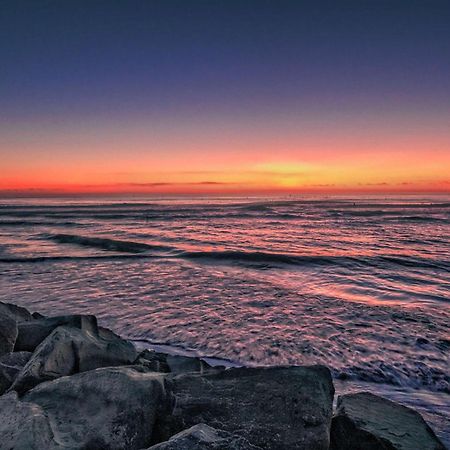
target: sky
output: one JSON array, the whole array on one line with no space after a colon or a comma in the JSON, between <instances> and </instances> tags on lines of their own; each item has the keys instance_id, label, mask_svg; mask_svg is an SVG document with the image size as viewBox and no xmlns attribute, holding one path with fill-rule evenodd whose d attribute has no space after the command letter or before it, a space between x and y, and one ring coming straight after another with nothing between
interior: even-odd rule
<instances>
[{"instance_id":1,"label":"sky","mask_svg":"<svg viewBox=\"0 0 450 450\"><path fill-rule=\"evenodd\" d=\"M0 195L43 195L59 193L210 193L221 194L331 192L450 192L450 2L446 0L269 1L233 0L120 0L42 0L38 1L2 0L0 4Z\"/></svg>"}]
</instances>

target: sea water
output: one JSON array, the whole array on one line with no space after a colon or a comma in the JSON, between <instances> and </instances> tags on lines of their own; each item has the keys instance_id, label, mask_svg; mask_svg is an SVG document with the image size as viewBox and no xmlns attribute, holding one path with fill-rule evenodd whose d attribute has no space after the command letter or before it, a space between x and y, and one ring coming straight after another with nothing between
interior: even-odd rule
<instances>
[{"instance_id":1,"label":"sea water","mask_svg":"<svg viewBox=\"0 0 450 450\"><path fill-rule=\"evenodd\" d=\"M212 358L228 365L325 364L332 370L338 392L368 390L419 409L444 441L450 443L450 335L450 198L445 196L363 197L336 197L288 196L284 197L132 198L94 198L16 199L0 200L0 298L46 314L85 313L96 314L101 323L144 347L156 347L179 353Z\"/></svg>"}]
</instances>

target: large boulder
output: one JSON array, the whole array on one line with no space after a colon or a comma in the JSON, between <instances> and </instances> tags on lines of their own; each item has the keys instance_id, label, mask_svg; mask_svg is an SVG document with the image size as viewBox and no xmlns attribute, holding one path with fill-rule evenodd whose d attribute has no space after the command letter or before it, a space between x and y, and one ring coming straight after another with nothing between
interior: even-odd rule
<instances>
[{"instance_id":1,"label":"large boulder","mask_svg":"<svg viewBox=\"0 0 450 450\"><path fill-rule=\"evenodd\" d=\"M14 318L18 322L30 321L33 320L33 317L28 310L24 308L10 303L0 302L0 314L6 314Z\"/></svg>"},{"instance_id":2,"label":"large boulder","mask_svg":"<svg viewBox=\"0 0 450 450\"><path fill-rule=\"evenodd\" d=\"M12 384L17 375L22 369L28 361L32 354L29 352L15 352L6 354L0 357L0 395L4 393Z\"/></svg>"},{"instance_id":3,"label":"large boulder","mask_svg":"<svg viewBox=\"0 0 450 450\"><path fill-rule=\"evenodd\" d=\"M122 339L115 335L110 335L106 338L82 329L61 326L55 329L37 348L30 359L18 375L12 386L20 395L42 382L52 380L62 376L88 371L96 368L132 364L136 358L136 351L132 343Z\"/></svg>"},{"instance_id":4,"label":"large boulder","mask_svg":"<svg viewBox=\"0 0 450 450\"><path fill-rule=\"evenodd\" d=\"M88 331L94 334L98 334L97 320L93 315L68 315L66 316L62 316L37 318L30 321L22 322L18 323L18 334L15 346L15 351L29 351L33 352L42 341L52 333L52 331L58 327L63 325Z\"/></svg>"},{"instance_id":5,"label":"large boulder","mask_svg":"<svg viewBox=\"0 0 450 450\"><path fill-rule=\"evenodd\" d=\"M168 375L166 379L166 390L168 394L168 414L162 414L158 423L161 440L167 440L173 435L196 424L204 423L212 427L241 435L254 445L267 449L328 450L334 388L329 370L321 366L305 367L241 368L203 373L190 373L178 375Z\"/></svg>"},{"instance_id":6,"label":"large boulder","mask_svg":"<svg viewBox=\"0 0 450 450\"><path fill-rule=\"evenodd\" d=\"M0 356L4 355L13 351L16 340L18 334L18 330L17 323L16 319L8 314L0 312Z\"/></svg>"},{"instance_id":7,"label":"large boulder","mask_svg":"<svg viewBox=\"0 0 450 450\"><path fill-rule=\"evenodd\" d=\"M331 437L333 450L445 450L444 446L424 420L419 413L409 408L367 392L343 395L338 397L336 413L332 420Z\"/></svg>"},{"instance_id":8,"label":"large boulder","mask_svg":"<svg viewBox=\"0 0 450 450\"><path fill-rule=\"evenodd\" d=\"M164 375L155 373L141 373L128 366L118 368L104 368L90 371L41 384L30 391L22 398L23 404L30 403L41 409L47 417L60 446L55 448L74 449L87 449L132 450L146 448L154 442L153 430L158 409L163 403L162 399L164 395L163 382ZM26 433L32 432L19 422L14 420L10 428L22 430ZM11 432L8 426L4 433ZM41 446L46 449L52 447Z\"/></svg>"},{"instance_id":9,"label":"large boulder","mask_svg":"<svg viewBox=\"0 0 450 450\"><path fill-rule=\"evenodd\" d=\"M258 450L259 448L251 444L244 438L234 434L212 428L204 424L198 424L173 436L169 440L151 447L147 450Z\"/></svg>"},{"instance_id":10,"label":"large boulder","mask_svg":"<svg viewBox=\"0 0 450 450\"><path fill-rule=\"evenodd\" d=\"M19 401L15 392L11 392L0 397L0 450L50 450L60 448L55 442L53 433L47 415L39 405L32 403Z\"/></svg>"}]
</instances>

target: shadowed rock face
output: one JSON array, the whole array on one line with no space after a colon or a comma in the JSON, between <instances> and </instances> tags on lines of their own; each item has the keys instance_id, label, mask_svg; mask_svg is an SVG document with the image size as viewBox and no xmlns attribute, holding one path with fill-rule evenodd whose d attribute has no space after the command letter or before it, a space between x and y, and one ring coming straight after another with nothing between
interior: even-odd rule
<instances>
[{"instance_id":1,"label":"shadowed rock face","mask_svg":"<svg viewBox=\"0 0 450 450\"><path fill-rule=\"evenodd\" d=\"M331 436L333 450L445 450L444 446L438 439L431 429L417 412L411 409L370 393L363 392L359 393L339 396L337 411L332 421Z\"/></svg>"},{"instance_id":2,"label":"shadowed rock face","mask_svg":"<svg viewBox=\"0 0 450 450\"><path fill-rule=\"evenodd\" d=\"M40 343L52 333L52 331L58 327L63 325L88 331L94 334L98 334L97 320L96 320L95 316L85 315L70 315L66 316L60 316L44 318L38 318L25 322L20 322L18 325L18 333L14 351L34 351Z\"/></svg>"},{"instance_id":3,"label":"shadowed rock face","mask_svg":"<svg viewBox=\"0 0 450 450\"><path fill-rule=\"evenodd\" d=\"M44 449L83 449L136 450L148 447L152 442L153 428L159 406L162 402L163 390L162 374L141 373L131 368L122 367L120 368L103 368L43 383L27 393L22 399L21 405L28 404L44 412L54 433L56 443L39 448ZM32 441L39 438L40 430L36 427L27 426L27 422L21 423L19 409L10 411L10 422L14 424L1 432L13 433L16 439L22 439ZM18 450L27 447L13 447ZM47 426L44 422L43 427Z\"/></svg>"},{"instance_id":4,"label":"shadowed rock face","mask_svg":"<svg viewBox=\"0 0 450 450\"><path fill-rule=\"evenodd\" d=\"M32 354L29 352L16 352L6 354L0 357L0 395L4 393L11 385L18 374L29 360Z\"/></svg>"},{"instance_id":5,"label":"shadowed rock face","mask_svg":"<svg viewBox=\"0 0 450 450\"><path fill-rule=\"evenodd\" d=\"M18 375L12 386L20 395L42 382L52 380L62 376L83 372L101 367L117 366L131 364L136 358L136 352L133 345L128 341L123 340L112 333L105 338L81 329L62 326L55 329L37 348L30 359Z\"/></svg>"},{"instance_id":6,"label":"shadowed rock face","mask_svg":"<svg viewBox=\"0 0 450 450\"><path fill-rule=\"evenodd\" d=\"M177 374L189 372L198 372L202 373L211 370L221 370L219 369L214 369L208 364L200 358L175 355L170 355L158 352L147 350L143 350L138 356L136 363L146 367L157 372L169 373Z\"/></svg>"},{"instance_id":7,"label":"shadowed rock face","mask_svg":"<svg viewBox=\"0 0 450 450\"><path fill-rule=\"evenodd\" d=\"M212 428L204 424L198 424L173 436L168 441L152 446L147 450L261 450L260 447L256 447L240 436Z\"/></svg>"},{"instance_id":8,"label":"shadowed rock face","mask_svg":"<svg viewBox=\"0 0 450 450\"><path fill-rule=\"evenodd\" d=\"M232 369L224 371L201 374L190 373L176 376L171 375L166 378L166 388L169 397L171 413L161 417L158 423L161 439L167 440L173 435L196 424L204 423L212 427L239 434L255 445L267 449L305 449L329 450L329 430L331 419L334 390L329 369L319 366L310 367L247 368Z\"/></svg>"},{"instance_id":9,"label":"shadowed rock face","mask_svg":"<svg viewBox=\"0 0 450 450\"><path fill-rule=\"evenodd\" d=\"M33 319L32 314L28 310L24 308L10 303L0 302L0 314L6 314L13 318L18 322L22 322L29 321Z\"/></svg>"},{"instance_id":10,"label":"shadowed rock face","mask_svg":"<svg viewBox=\"0 0 450 450\"><path fill-rule=\"evenodd\" d=\"M4 355L13 351L18 332L18 329L16 320L8 314L2 313L0 311L0 356Z\"/></svg>"}]
</instances>

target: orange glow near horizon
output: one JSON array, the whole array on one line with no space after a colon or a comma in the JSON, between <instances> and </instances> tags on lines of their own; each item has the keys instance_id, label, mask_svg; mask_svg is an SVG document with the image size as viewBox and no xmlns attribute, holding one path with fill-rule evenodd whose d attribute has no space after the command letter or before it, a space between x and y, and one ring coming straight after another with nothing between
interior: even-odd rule
<instances>
[{"instance_id":1,"label":"orange glow near horizon","mask_svg":"<svg viewBox=\"0 0 450 450\"><path fill-rule=\"evenodd\" d=\"M342 134L295 137L287 135L281 140L261 132L261 136L243 134L236 137L228 135L215 136L177 135L152 140L138 133L132 140L127 133L105 137L90 136L34 139L26 135L22 141L0 140L0 150L3 156L0 180L1 195L96 194L142 193L147 194L204 194L291 193L314 192L321 193L372 192L389 193L450 192L450 140L446 133L403 136L388 135L375 138L369 134L347 136Z\"/></svg>"}]
</instances>

